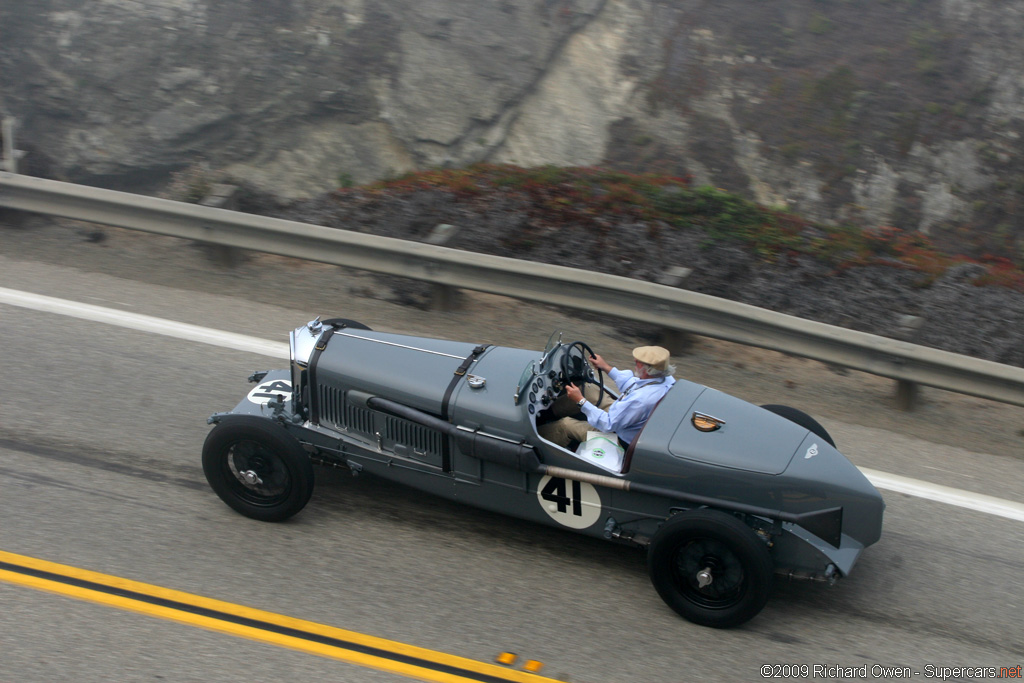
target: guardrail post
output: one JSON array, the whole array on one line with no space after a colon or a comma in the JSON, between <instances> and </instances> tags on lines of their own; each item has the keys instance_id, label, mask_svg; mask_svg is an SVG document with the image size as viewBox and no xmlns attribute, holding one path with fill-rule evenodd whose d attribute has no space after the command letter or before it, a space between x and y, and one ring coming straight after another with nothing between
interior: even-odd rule
<instances>
[{"instance_id":1,"label":"guardrail post","mask_svg":"<svg viewBox=\"0 0 1024 683\"><path fill-rule=\"evenodd\" d=\"M693 344L693 336L686 331L673 328L664 328L660 331L659 338L660 344L667 349L673 355L680 355L686 352ZM673 287L679 287L686 278L692 273L692 269L682 266L671 266L658 276L656 281L660 284Z\"/></svg>"},{"instance_id":2,"label":"guardrail post","mask_svg":"<svg viewBox=\"0 0 1024 683\"><path fill-rule=\"evenodd\" d=\"M17 173L17 162L24 156L25 151L15 149L14 136L14 132L16 121L13 117L4 117L0 122L0 170L12 173Z\"/></svg>"},{"instance_id":3,"label":"guardrail post","mask_svg":"<svg viewBox=\"0 0 1024 683\"><path fill-rule=\"evenodd\" d=\"M665 348L674 356L682 355L687 352L693 343L693 335L685 331L667 328L663 328L660 332L659 337L659 344Z\"/></svg>"},{"instance_id":4,"label":"guardrail post","mask_svg":"<svg viewBox=\"0 0 1024 683\"><path fill-rule=\"evenodd\" d=\"M461 297L458 289L447 285L432 283L431 302L430 306L431 310L446 312L457 310L461 307ZM445 246L458 231L458 227L450 224L437 224L425 240L426 243L439 246Z\"/></svg>"},{"instance_id":5,"label":"guardrail post","mask_svg":"<svg viewBox=\"0 0 1024 683\"><path fill-rule=\"evenodd\" d=\"M208 195L200 201L200 205L215 208L219 208L233 211L237 209L237 186L225 184L216 184L211 189ZM240 249L230 246L208 243L203 243L208 255L212 260L225 267L236 267L242 259L242 253Z\"/></svg>"},{"instance_id":6,"label":"guardrail post","mask_svg":"<svg viewBox=\"0 0 1024 683\"><path fill-rule=\"evenodd\" d=\"M919 386L917 383L903 380L897 380L896 393L896 404L898 409L902 411L912 411L916 405L919 399Z\"/></svg>"},{"instance_id":7,"label":"guardrail post","mask_svg":"<svg viewBox=\"0 0 1024 683\"><path fill-rule=\"evenodd\" d=\"M914 410L919 400L919 384L905 380L897 380L895 397L897 409L908 412ZM918 335L925 321L924 317L911 315L904 315L899 318L895 336L904 341L912 342Z\"/></svg>"}]
</instances>

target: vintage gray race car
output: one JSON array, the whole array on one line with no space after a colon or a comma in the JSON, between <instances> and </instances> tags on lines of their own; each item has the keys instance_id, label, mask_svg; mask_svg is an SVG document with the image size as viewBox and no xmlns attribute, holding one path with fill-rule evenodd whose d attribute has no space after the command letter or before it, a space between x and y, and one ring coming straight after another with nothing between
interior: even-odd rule
<instances>
[{"instance_id":1,"label":"vintage gray race car","mask_svg":"<svg viewBox=\"0 0 1024 683\"><path fill-rule=\"evenodd\" d=\"M754 617L767 602L775 575L832 582L850 572L862 551L880 538L884 503L878 491L835 447L830 435L807 414L786 406L757 406L696 383L678 380L661 401L636 439L625 448L602 437L587 440L577 453L540 438L536 427L550 418L550 406L569 382L589 382L613 392L588 364L589 346L553 335L543 352L376 332L348 319L316 320L291 332L291 368L254 373L255 388L230 412L214 414L203 451L203 469L212 488L230 507L257 520L280 521L300 511L312 496L314 463L377 475L442 497L544 524L646 548L650 578L667 605L698 625L733 627Z\"/></svg>"}]
</instances>

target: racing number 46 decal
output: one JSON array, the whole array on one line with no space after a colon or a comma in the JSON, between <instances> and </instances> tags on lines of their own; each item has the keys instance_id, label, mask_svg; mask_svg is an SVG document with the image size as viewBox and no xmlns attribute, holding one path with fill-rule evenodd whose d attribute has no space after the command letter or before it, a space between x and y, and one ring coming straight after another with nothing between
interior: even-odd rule
<instances>
[{"instance_id":1,"label":"racing number 46 decal","mask_svg":"<svg viewBox=\"0 0 1024 683\"><path fill-rule=\"evenodd\" d=\"M602 506L600 496L596 488L588 483L556 477L544 476L538 484L537 493L541 506L549 516L562 525L577 529L587 528L597 522L601 515Z\"/></svg>"}]
</instances>

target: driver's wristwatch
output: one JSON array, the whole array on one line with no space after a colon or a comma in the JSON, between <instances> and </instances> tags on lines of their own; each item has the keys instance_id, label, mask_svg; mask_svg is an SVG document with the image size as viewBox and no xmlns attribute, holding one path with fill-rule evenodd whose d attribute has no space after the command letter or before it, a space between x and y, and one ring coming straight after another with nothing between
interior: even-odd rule
<instances>
[{"instance_id":1,"label":"driver's wristwatch","mask_svg":"<svg viewBox=\"0 0 1024 683\"><path fill-rule=\"evenodd\" d=\"M578 406L582 407L587 401L587 399L586 398L582 398L578 403Z\"/></svg>"}]
</instances>

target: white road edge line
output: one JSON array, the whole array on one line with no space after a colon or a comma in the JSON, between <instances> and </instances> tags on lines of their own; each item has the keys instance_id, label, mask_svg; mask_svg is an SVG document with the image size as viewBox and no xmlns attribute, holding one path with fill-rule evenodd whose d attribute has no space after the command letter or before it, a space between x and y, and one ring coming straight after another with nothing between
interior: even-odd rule
<instances>
[{"instance_id":1,"label":"white road edge line","mask_svg":"<svg viewBox=\"0 0 1024 683\"><path fill-rule=\"evenodd\" d=\"M926 482L867 468L860 468L867 478L877 488L957 506L1007 518L1018 521L1024 521L1024 504L1019 503L991 496Z\"/></svg>"},{"instance_id":2,"label":"white road edge line","mask_svg":"<svg viewBox=\"0 0 1024 683\"><path fill-rule=\"evenodd\" d=\"M288 344L176 322L146 315L128 312L0 287L0 303L103 323L151 333L284 359L289 357ZM1018 521L1024 521L1024 504L994 497L926 482L871 469L861 468L866 477L878 488L961 507Z\"/></svg>"},{"instance_id":3,"label":"white road edge line","mask_svg":"<svg viewBox=\"0 0 1024 683\"><path fill-rule=\"evenodd\" d=\"M123 311L0 287L0 303L6 304L128 328L151 333L279 358L289 359L288 344L171 321L151 316Z\"/></svg>"}]
</instances>

